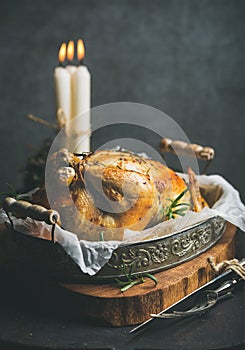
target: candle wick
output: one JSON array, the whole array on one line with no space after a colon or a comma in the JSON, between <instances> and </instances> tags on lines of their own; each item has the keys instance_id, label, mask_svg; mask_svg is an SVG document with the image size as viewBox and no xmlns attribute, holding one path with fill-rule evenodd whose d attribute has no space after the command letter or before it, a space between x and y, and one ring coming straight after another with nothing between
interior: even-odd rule
<instances>
[{"instance_id":1,"label":"candle wick","mask_svg":"<svg viewBox=\"0 0 245 350\"><path fill-rule=\"evenodd\" d=\"M84 65L83 59L82 59L80 60L79 61L79 65Z\"/></svg>"},{"instance_id":2,"label":"candle wick","mask_svg":"<svg viewBox=\"0 0 245 350\"><path fill-rule=\"evenodd\" d=\"M65 68L63 67L65 67L64 62L65 61L59 61L59 62L58 66L61 67Z\"/></svg>"}]
</instances>

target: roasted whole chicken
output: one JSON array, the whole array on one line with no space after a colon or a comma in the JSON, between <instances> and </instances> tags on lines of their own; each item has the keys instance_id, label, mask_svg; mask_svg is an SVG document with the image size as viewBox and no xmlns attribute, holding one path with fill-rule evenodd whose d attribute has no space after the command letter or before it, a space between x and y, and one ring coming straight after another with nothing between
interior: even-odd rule
<instances>
[{"instance_id":1,"label":"roasted whole chicken","mask_svg":"<svg viewBox=\"0 0 245 350\"><path fill-rule=\"evenodd\" d=\"M65 148L50 156L48 169L49 169L48 177L54 180L47 190L49 203L44 200L45 196L41 189L34 195L33 202L51 207L59 211L62 220L61 225L65 228L77 234L80 239L99 240L102 233L105 240L115 240L122 239L124 228L138 231L156 225L162 221L184 215L187 210L199 211L207 204L201 196L194 172L189 168L189 187L185 181L172 170L159 162L144 158L134 153L123 151L101 150L85 155L82 159L70 153Z\"/></svg>"}]
</instances>

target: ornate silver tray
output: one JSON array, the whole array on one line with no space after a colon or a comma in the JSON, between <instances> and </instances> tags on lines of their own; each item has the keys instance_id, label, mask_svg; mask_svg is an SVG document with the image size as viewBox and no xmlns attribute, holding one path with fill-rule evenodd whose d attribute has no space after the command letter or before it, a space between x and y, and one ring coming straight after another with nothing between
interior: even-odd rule
<instances>
[{"instance_id":1,"label":"ornate silver tray","mask_svg":"<svg viewBox=\"0 0 245 350\"><path fill-rule=\"evenodd\" d=\"M214 245L222 236L225 230L226 222L223 218L217 216L183 231L165 236L155 239L132 244L126 244L118 248L114 251L110 260L95 276L90 277L82 272L79 267L75 262L67 253L60 244L54 241L43 239L18 232L14 230L9 225L6 231L5 245L3 249L8 261L8 267L13 265L19 269L26 271L32 271L41 273L63 282L67 281L76 283L87 282L93 283L113 281L116 277L124 277L123 269L128 268L132 265L132 275L140 275L146 273L155 273L165 269L171 268L177 265L194 258Z\"/></svg>"},{"instance_id":2,"label":"ornate silver tray","mask_svg":"<svg viewBox=\"0 0 245 350\"><path fill-rule=\"evenodd\" d=\"M217 242L222 236L225 230L226 222L223 218L217 216L208 220L189 229L173 234L168 235L155 239L138 243L125 245L120 247L114 251L112 256L108 263L96 274L95 279L106 279L119 277L123 277L122 267L126 268L132 265L132 274L155 273L165 269L171 268L179 264L194 258L195 257L205 251Z\"/></svg>"}]
</instances>

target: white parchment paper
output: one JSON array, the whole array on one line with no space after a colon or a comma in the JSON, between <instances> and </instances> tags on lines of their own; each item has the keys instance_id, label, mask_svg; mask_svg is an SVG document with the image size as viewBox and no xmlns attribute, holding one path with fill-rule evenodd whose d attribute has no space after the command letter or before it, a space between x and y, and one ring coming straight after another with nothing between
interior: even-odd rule
<instances>
[{"instance_id":1,"label":"white parchment paper","mask_svg":"<svg viewBox=\"0 0 245 350\"><path fill-rule=\"evenodd\" d=\"M91 275L95 275L109 260L113 251L120 245L151 239L178 232L218 215L235 225L243 231L245 231L245 206L241 201L238 191L223 178L219 175L203 176L196 176L204 196L211 208L204 208L200 213L195 213L190 211L183 217L166 221L148 229L138 232L125 229L123 241L108 241L92 242L83 240L79 240L76 234L67 231L57 226L55 230L55 239L73 259L80 268L82 272ZM51 233L51 227L45 223L36 221L29 218L25 220L13 218L14 228L20 232L37 236L41 238L50 239ZM2 222L8 220L6 214L2 211L0 218ZM188 180L187 174L179 174L183 178Z\"/></svg>"}]
</instances>

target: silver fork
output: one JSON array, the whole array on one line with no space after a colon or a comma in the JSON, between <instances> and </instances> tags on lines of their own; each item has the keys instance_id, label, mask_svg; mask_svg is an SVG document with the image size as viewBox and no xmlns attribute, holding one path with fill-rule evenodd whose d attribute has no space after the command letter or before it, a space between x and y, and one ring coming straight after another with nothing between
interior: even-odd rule
<instances>
[{"instance_id":1,"label":"silver fork","mask_svg":"<svg viewBox=\"0 0 245 350\"><path fill-rule=\"evenodd\" d=\"M171 313L155 314L151 314L151 317L161 319L167 319L180 318L198 315L204 313L214 306L219 301L233 296L232 289L241 281L245 281L240 277L238 278L234 278L229 280L225 282L219 287L217 289L205 291L198 295L198 300L195 306L187 310L183 311L174 311Z\"/></svg>"}]
</instances>

